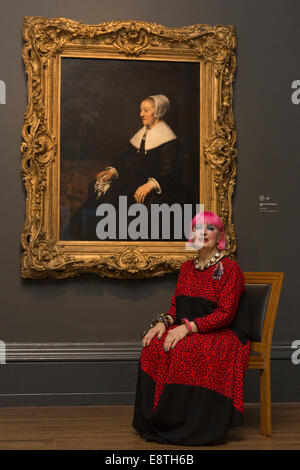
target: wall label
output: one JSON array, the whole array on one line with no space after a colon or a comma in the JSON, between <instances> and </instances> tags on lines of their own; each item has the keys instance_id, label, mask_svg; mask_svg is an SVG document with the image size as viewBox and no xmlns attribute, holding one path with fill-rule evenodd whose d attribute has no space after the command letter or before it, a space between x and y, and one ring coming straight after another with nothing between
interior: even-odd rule
<instances>
[{"instance_id":1,"label":"wall label","mask_svg":"<svg viewBox=\"0 0 300 470\"><path fill-rule=\"evenodd\" d=\"M272 201L271 197L268 195L261 194L258 199L259 201L259 212L262 213L278 213L279 209L279 204L276 202Z\"/></svg>"}]
</instances>

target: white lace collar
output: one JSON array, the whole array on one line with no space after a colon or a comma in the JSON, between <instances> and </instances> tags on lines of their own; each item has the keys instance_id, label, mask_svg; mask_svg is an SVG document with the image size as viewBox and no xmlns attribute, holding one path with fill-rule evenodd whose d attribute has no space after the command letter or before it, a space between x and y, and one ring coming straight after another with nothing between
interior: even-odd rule
<instances>
[{"instance_id":1,"label":"white lace collar","mask_svg":"<svg viewBox=\"0 0 300 470\"><path fill-rule=\"evenodd\" d=\"M150 150L170 141L177 139L177 137L172 130L165 121L159 121L153 128L147 131L145 142L145 150ZM130 141L131 144L138 149L140 148L142 138L147 129L145 125L134 135Z\"/></svg>"}]
</instances>

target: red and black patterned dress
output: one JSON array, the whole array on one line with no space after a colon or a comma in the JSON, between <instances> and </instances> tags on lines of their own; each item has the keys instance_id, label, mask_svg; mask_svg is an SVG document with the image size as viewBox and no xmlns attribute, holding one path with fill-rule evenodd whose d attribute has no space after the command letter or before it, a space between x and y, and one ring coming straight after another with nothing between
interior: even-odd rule
<instances>
[{"instance_id":1,"label":"red and black patterned dress","mask_svg":"<svg viewBox=\"0 0 300 470\"><path fill-rule=\"evenodd\" d=\"M217 264L201 271L196 269L193 261L186 261L181 267L170 309L167 313L173 317L176 323L171 328L178 326L183 318L194 321L199 331L179 341L173 349L165 353L163 346L168 329L160 340L156 335L147 347L143 348L140 358L133 423L133 427L146 439L181 445L202 445L216 443L225 437L229 427L242 424L244 415L243 398L243 382L248 363L250 350L249 333L249 316L246 308L241 308L240 298L244 296L245 284L243 273L237 263L224 256Z\"/></svg>"}]
</instances>

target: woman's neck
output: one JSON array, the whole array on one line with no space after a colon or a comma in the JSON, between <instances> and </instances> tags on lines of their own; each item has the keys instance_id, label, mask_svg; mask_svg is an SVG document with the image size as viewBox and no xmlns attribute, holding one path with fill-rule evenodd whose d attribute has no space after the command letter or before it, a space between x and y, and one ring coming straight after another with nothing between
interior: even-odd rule
<instances>
[{"instance_id":1,"label":"woman's neck","mask_svg":"<svg viewBox=\"0 0 300 470\"><path fill-rule=\"evenodd\" d=\"M210 248L205 248L203 247L202 249L198 251L198 260L201 265L203 265L211 259L218 250L216 247Z\"/></svg>"},{"instance_id":2,"label":"woman's neck","mask_svg":"<svg viewBox=\"0 0 300 470\"><path fill-rule=\"evenodd\" d=\"M155 119L155 121L149 125L146 125L147 130L151 130L154 126L158 124L159 120L160 119Z\"/></svg>"}]
</instances>

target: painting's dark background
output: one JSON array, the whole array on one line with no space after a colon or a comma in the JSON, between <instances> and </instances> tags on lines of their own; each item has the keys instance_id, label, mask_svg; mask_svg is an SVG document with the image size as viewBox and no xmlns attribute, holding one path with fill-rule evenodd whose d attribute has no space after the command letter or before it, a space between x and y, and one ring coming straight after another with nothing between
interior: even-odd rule
<instances>
[{"instance_id":1,"label":"painting's dark background","mask_svg":"<svg viewBox=\"0 0 300 470\"><path fill-rule=\"evenodd\" d=\"M161 23L171 28L196 23L233 24L237 30L237 69L234 99L234 114L237 122L238 176L233 202L233 217L238 243L237 259L244 271L282 271L286 272L274 333L272 353L272 401L300 401L300 367L291 363L291 343L300 337L299 247L299 131L300 107L291 102L292 82L300 78L299 58L300 54L300 4L298 0L194 0L184 1L108 0L22 1L1 2L0 27L0 79L6 82L7 94L6 105L0 105L1 202L1 338L8 346L23 347L17 363L0 365L0 404L132 403L134 394L140 333L154 314L168 309L177 277L172 275L156 279L133 281L119 281L87 276L64 280L25 281L20 279L20 235L24 221L26 195L20 173L20 157L21 131L26 102L26 79L22 58L22 16L65 17L91 24L113 20L130 19ZM245 401L258 400L258 371L247 371ZM265 212L260 205L263 199L274 204L274 212ZM85 354L94 342L97 353ZM29 354L31 345L36 354L34 364ZM80 342L83 350L76 348Z\"/></svg>"},{"instance_id":2,"label":"painting's dark background","mask_svg":"<svg viewBox=\"0 0 300 470\"><path fill-rule=\"evenodd\" d=\"M151 95L164 94L170 99L170 110L162 119L167 122L184 145L187 153L199 154L199 90L200 76L198 63L191 63L164 61L123 60L80 58L69 58L63 57L61 61L61 156L63 160L93 160L100 161L99 165L111 162L127 147L129 141L138 130L143 126L139 117L141 101ZM94 128L84 130L82 112L89 111L94 123Z\"/></svg>"},{"instance_id":3,"label":"painting's dark background","mask_svg":"<svg viewBox=\"0 0 300 470\"><path fill-rule=\"evenodd\" d=\"M60 144L61 192L60 196L61 212L60 228L61 232L60 240L78 240L71 231L66 238L64 229L67 225L68 219L88 199L88 188L95 180L97 173L109 165L114 165L116 160L127 148L130 140L143 126L140 119L140 103L150 95L164 94L170 99L170 109L162 118L171 128L179 139L181 146L180 154L185 163L184 179L188 194L186 202L196 204L199 200L199 162L200 64L171 61L120 60L88 58L70 58L62 57L61 62L61 133ZM97 241L96 230L92 230L95 238Z\"/></svg>"}]
</instances>

